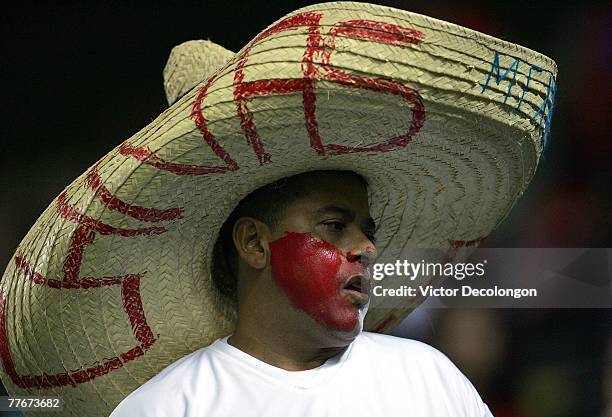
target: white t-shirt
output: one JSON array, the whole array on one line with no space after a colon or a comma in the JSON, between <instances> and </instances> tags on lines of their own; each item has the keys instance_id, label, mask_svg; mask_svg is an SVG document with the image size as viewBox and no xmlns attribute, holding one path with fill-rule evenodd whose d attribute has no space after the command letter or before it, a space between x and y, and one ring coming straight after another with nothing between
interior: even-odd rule
<instances>
[{"instance_id":1,"label":"white t-shirt","mask_svg":"<svg viewBox=\"0 0 612 417\"><path fill-rule=\"evenodd\" d=\"M473 386L445 355L430 346L416 341L372 333L362 332L342 354L328 360L319 367L304 371L287 371L261 361L227 343L226 337L175 362L129 395L112 413L111 417L324 417L371 417L375 416L388 417L493 417Z\"/></svg>"}]
</instances>

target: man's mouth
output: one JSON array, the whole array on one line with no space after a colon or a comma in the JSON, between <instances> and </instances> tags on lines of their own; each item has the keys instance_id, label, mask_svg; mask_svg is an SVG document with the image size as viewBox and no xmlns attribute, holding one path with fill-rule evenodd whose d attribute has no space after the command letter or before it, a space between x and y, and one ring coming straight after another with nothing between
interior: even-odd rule
<instances>
[{"instance_id":1,"label":"man's mouth","mask_svg":"<svg viewBox=\"0 0 612 417\"><path fill-rule=\"evenodd\" d=\"M367 304L369 297L369 286L366 279L363 275L356 275L351 277L345 282L341 288L341 292L346 293L354 304L363 305Z\"/></svg>"}]
</instances>

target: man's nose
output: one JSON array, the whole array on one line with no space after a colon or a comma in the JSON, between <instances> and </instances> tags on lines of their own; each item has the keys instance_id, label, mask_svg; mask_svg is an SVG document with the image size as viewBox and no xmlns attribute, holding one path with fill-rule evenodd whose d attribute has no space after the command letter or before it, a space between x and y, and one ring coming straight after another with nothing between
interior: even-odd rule
<instances>
[{"instance_id":1,"label":"man's nose","mask_svg":"<svg viewBox=\"0 0 612 417\"><path fill-rule=\"evenodd\" d=\"M350 262L358 262L362 264L365 269L372 264L375 260L377 256L377 250L374 244L363 232L359 232L358 240L357 244L353 248L353 249L347 252L347 260Z\"/></svg>"}]
</instances>

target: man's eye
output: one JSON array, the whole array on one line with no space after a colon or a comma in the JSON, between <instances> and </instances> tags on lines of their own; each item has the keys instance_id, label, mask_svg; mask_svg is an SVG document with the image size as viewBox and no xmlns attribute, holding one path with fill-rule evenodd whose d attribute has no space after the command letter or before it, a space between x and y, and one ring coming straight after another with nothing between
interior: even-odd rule
<instances>
[{"instance_id":1,"label":"man's eye","mask_svg":"<svg viewBox=\"0 0 612 417\"><path fill-rule=\"evenodd\" d=\"M343 230L346 226L343 222L335 221L331 221L329 222L325 222L324 224L327 229L334 232L339 232Z\"/></svg>"}]
</instances>

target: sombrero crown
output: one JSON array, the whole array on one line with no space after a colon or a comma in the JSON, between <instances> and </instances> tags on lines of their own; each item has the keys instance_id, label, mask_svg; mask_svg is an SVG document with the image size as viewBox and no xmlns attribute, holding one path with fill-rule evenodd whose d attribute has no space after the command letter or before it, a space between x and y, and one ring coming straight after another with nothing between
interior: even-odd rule
<instances>
[{"instance_id":1,"label":"sombrero crown","mask_svg":"<svg viewBox=\"0 0 612 417\"><path fill-rule=\"evenodd\" d=\"M68 416L106 416L123 397L171 362L231 331L236 315L234 303L220 295L212 283L210 270L212 251L220 226L241 198L262 185L287 176L311 170L339 169L356 171L368 181L373 214L378 223L377 240L382 260L390 248L471 246L487 236L506 215L533 176L548 135L555 90L556 67L553 60L525 48L445 22L393 8L360 3L339 2L314 5L296 11L272 24L236 54L220 52L226 62L180 99L146 127L105 156L61 193L27 234L7 268L0 287L0 349L3 382L12 395L62 395ZM413 306L402 306L390 311L371 311L366 320L366 327L383 331L399 321ZM169 89L170 100L183 94L193 82L186 78ZM166 79L173 79L171 66Z\"/></svg>"}]
</instances>

